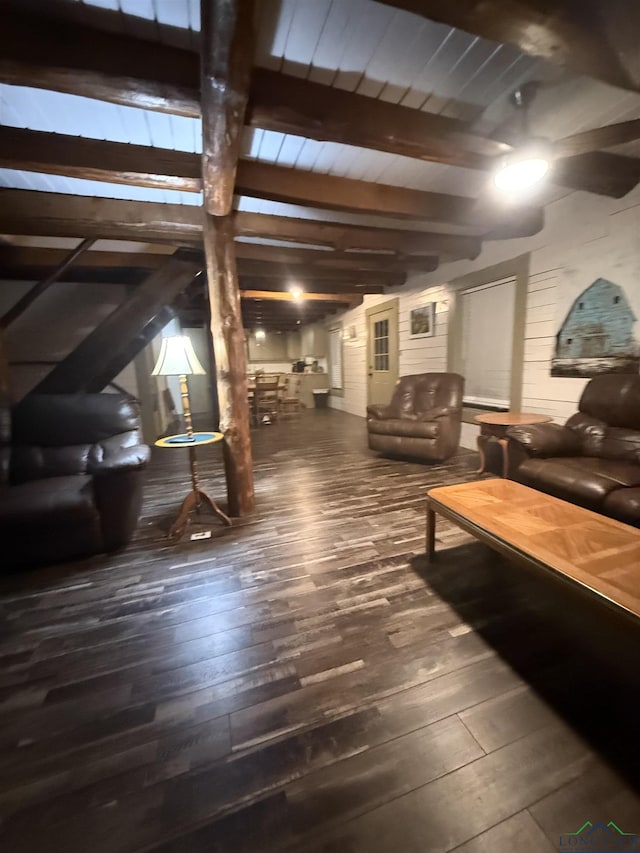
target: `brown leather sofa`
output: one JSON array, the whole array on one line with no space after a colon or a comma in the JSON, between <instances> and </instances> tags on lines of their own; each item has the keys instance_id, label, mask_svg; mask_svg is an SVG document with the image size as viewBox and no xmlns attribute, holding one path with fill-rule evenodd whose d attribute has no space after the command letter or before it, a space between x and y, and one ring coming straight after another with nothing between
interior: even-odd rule
<instances>
[{"instance_id":1,"label":"brown leather sofa","mask_svg":"<svg viewBox=\"0 0 640 853\"><path fill-rule=\"evenodd\" d=\"M367 424L369 448L385 454L436 461L442 461L455 453L459 444L464 383L463 377L454 373L428 373L405 376L398 380L390 405L371 405L367 407Z\"/></svg>"},{"instance_id":2,"label":"brown leather sofa","mask_svg":"<svg viewBox=\"0 0 640 853\"><path fill-rule=\"evenodd\" d=\"M506 431L510 442L511 478L540 490L636 526L640 526L640 375L612 375L597 376L588 383L579 402L579 411L562 426L555 424L511 427Z\"/></svg>"},{"instance_id":3,"label":"brown leather sofa","mask_svg":"<svg viewBox=\"0 0 640 853\"><path fill-rule=\"evenodd\" d=\"M30 395L7 416L6 408L2 414L3 442L0 493L0 544L4 568L13 568L60 561L117 549L129 541L136 526L140 512L144 471L150 457L150 449L141 442L138 405L119 395L105 394Z\"/></svg>"}]
</instances>

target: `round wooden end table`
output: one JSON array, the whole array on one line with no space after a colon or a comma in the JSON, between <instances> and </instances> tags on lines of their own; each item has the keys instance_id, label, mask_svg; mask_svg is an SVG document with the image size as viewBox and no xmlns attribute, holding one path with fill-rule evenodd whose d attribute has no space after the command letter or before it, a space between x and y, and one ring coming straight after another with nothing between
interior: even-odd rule
<instances>
[{"instance_id":1,"label":"round wooden end table","mask_svg":"<svg viewBox=\"0 0 640 853\"><path fill-rule=\"evenodd\" d=\"M476 415L473 419L480 424L481 430L477 440L480 457L480 466L476 473L484 473L486 466L486 457L485 450L486 444L491 438L496 439L502 448L503 470L503 478L507 479L509 468L507 428L516 425L530 425L547 423L552 420L549 416L533 413L508 411L506 412L495 412Z\"/></svg>"},{"instance_id":2,"label":"round wooden end table","mask_svg":"<svg viewBox=\"0 0 640 853\"><path fill-rule=\"evenodd\" d=\"M169 436L156 440L155 445L162 448L183 449L188 448L192 483L192 491L185 497L177 518L170 530L169 538L179 538L185 531L190 524L190 512L200 513L202 505L208 506L223 523L230 526L232 522L211 497L200 487L199 483L195 447L212 444L222 441L224 437L221 432L189 432L184 434Z\"/></svg>"}]
</instances>

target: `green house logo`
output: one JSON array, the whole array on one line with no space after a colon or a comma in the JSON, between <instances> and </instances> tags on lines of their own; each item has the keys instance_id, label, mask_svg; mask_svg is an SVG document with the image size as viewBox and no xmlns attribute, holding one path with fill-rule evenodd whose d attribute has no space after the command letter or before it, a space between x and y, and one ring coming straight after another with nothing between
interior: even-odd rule
<instances>
[{"instance_id":1,"label":"green house logo","mask_svg":"<svg viewBox=\"0 0 640 853\"><path fill-rule=\"evenodd\" d=\"M613 820L607 823L586 821L577 831L564 833L560 836L559 849L563 853L570 853L570 851L586 851L586 853L611 853L611 851L640 851L640 834L623 831Z\"/></svg>"}]
</instances>

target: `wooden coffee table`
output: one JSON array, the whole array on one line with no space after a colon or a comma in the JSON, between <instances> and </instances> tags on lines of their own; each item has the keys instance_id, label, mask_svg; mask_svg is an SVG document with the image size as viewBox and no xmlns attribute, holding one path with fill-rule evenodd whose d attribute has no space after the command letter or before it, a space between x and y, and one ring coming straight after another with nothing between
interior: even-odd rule
<instances>
[{"instance_id":1,"label":"wooden coffee table","mask_svg":"<svg viewBox=\"0 0 640 853\"><path fill-rule=\"evenodd\" d=\"M482 426L477 441L480 458L480 466L476 473L484 473L486 466L485 446L489 439L496 438L502 449L503 465L503 477L508 477L508 440L505 433L508 427L516 425L531 425L551 422L551 418L543 414L510 411L506 412L495 412L477 415L473 419Z\"/></svg>"},{"instance_id":2,"label":"wooden coffee table","mask_svg":"<svg viewBox=\"0 0 640 853\"><path fill-rule=\"evenodd\" d=\"M427 561L435 559L435 532L436 514L444 516L480 540L515 561L537 569L590 592L606 603L635 617L640 617L640 530L512 481L498 478L483 481L434 488L429 491L427 501Z\"/></svg>"}]
</instances>

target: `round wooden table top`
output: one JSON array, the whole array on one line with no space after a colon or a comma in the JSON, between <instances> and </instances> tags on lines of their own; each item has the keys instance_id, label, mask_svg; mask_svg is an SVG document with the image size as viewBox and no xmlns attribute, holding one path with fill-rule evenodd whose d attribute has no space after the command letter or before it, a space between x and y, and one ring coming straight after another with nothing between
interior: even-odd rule
<instances>
[{"instance_id":1,"label":"round wooden table top","mask_svg":"<svg viewBox=\"0 0 640 853\"><path fill-rule=\"evenodd\" d=\"M224 437L222 433L218 432L204 431L193 432L192 437L187 434L181 434L168 436L159 439L155 442L155 446L167 448L181 448L199 446L215 443L222 441Z\"/></svg>"},{"instance_id":2,"label":"round wooden table top","mask_svg":"<svg viewBox=\"0 0 640 853\"><path fill-rule=\"evenodd\" d=\"M479 423L504 426L521 425L531 425L551 422L552 418L548 416L541 414L511 411L505 412L494 412L481 414L474 416L474 420Z\"/></svg>"}]
</instances>

